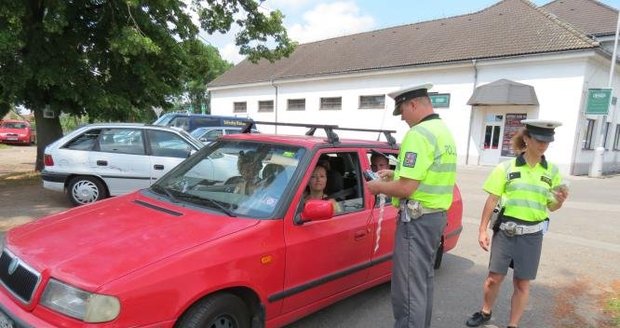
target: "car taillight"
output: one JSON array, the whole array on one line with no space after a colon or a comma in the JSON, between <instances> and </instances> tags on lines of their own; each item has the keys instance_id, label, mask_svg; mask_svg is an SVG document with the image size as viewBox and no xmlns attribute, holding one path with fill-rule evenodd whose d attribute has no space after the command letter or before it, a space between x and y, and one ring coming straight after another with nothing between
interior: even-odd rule
<instances>
[{"instance_id":1,"label":"car taillight","mask_svg":"<svg viewBox=\"0 0 620 328\"><path fill-rule=\"evenodd\" d=\"M47 166L53 166L54 164L52 156L48 154L45 154L44 157L44 165Z\"/></svg>"}]
</instances>

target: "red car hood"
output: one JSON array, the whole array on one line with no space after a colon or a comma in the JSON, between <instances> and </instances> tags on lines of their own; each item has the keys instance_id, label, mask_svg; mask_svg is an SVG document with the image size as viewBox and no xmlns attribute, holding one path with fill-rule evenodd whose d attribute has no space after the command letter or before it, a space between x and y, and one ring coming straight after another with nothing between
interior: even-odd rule
<instances>
[{"instance_id":1,"label":"red car hood","mask_svg":"<svg viewBox=\"0 0 620 328\"><path fill-rule=\"evenodd\" d=\"M155 262L193 247L234 233L258 224L258 220L228 216L197 211L175 206L142 196L139 191L131 194L102 201L56 214L13 229L7 235L6 243L8 248L25 262L40 272L47 270L49 274L61 280L67 280L79 287L93 290L110 281Z\"/></svg>"}]
</instances>

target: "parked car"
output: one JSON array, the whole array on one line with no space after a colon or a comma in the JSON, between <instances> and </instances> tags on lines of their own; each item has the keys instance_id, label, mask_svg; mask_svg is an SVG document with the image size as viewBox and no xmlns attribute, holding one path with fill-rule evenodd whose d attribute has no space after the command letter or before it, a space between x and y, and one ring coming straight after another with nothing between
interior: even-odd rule
<instances>
[{"instance_id":1,"label":"parked car","mask_svg":"<svg viewBox=\"0 0 620 328\"><path fill-rule=\"evenodd\" d=\"M397 209L388 204L381 208L368 189L362 173L370 168L370 155L374 152L396 155L399 147L393 142L338 139L333 126L325 126L328 137L257 134L248 133L228 135L205 147L173 169L149 188L49 216L15 228L7 232L0 260L0 322L36 327L281 327L353 294L390 280ZM330 196L337 200L341 211L335 213L331 200L302 201L313 170L318 161L327 161L341 180L339 190L330 191ZM462 201L457 187L439 250L445 252L454 248L461 232ZM240 180L236 165L229 165L231 159L252 160L258 175ZM256 186L249 192L237 187L251 182Z\"/></svg>"},{"instance_id":2,"label":"parked car","mask_svg":"<svg viewBox=\"0 0 620 328\"><path fill-rule=\"evenodd\" d=\"M182 129L188 132L191 132L200 127L217 127L221 126L232 127L244 127L251 119L242 117L210 115L206 114L192 114L175 112L173 113L167 113L158 118L153 124L157 125L174 127Z\"/></svg>"},{"instance_id":3,"label":"parked car","mask_svg":"<svg viewBox=\"0 0 620 328\"><path fill-rule=\"evenodd\" d=\"M93 124L82 127L68 134L46 147L44 155L44 168L41 174L44 188L52 190L65 192L71 202L76 205L88 204L109 197L148 187L167 172L200 148L202 144L185 132L170 128L140 124L116 123L106 123L104 124Z\"/></svg>"},{"instance_id":4,"label":"parked car","mask_svg":"<svg viewBox=\"0 0 620 328\"><path fill-rule=\"evenodd\" d=\"M201 127L197 128L190 133L193 137L197 139L206 145L215 141L220 137L224 135L235 134L241 133L243 131L243 127L231 127L219 126L217 127ZM258 130L252 128L251 133L258 133Z\"/></svg>"},{"instance_id":5,"label":"parked car","mask_svg":"<svg viewBox=\"0 0 620 328\"><path fill-rule=\"evenodd\" d=\"M0 143L27 144L32 144L36 143L36 132L28 121L22 120L3 120L0 124Z\"/></svg>"}]
</instances>

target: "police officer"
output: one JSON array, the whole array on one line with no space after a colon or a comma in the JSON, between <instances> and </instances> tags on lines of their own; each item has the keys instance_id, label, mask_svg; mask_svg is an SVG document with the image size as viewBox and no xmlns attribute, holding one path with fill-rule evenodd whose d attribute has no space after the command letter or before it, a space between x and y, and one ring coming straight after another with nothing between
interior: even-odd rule
<instances>
[{"instance_id":1,"label":"police officer","mask_svg":"<svg viewBox=\"0 0 620 328\"><path fill-rule=\"evenodd\" d=\"M433 301L433 282L434 272L433 265L437 250L440 244L442 233L447 221L446 210L451 206L456 175L456 152L453 138L448 128L434 111L428 93L431 83L403 89L389 94L395 101L394 116L399 115L410 127L402 142L395 171L383 170L377 172L381 178L368 183L369 190L374 194L385 194L392 197L392 204L400 208L395 240L391 293L395 323L394 327L426 328L430 327Z\"/></svg>"},{"instance_id":2,"label":"police officer","mask_svg":"<svg viewBox=\"0 0 620 328\"><path fill-rule=\"evenodd\" d=\"M547 161L544 155L550 142L554 140L554 131L561 123L553 121L526 119L521 121L525 126L512 139L512 147L517 157L499 164L488 177L483 188L489 194L482 212L478 243L487 252L489 248L489 239L487 228L493 209L500 199L503 210L494 228L488 275L483 285L483 307L466 321L468 327L478 327L491 319L492 308L502 282L507 273L509 267L513 267L513 294L511 300L511 310L508 328L517 327L528 300L530 281L535 279L539 263L542 245L543 234L548 222L547 210L554 211L560 208L568 195L568 190L562 180L557 167Z\"/></svg>"}]
</instances>

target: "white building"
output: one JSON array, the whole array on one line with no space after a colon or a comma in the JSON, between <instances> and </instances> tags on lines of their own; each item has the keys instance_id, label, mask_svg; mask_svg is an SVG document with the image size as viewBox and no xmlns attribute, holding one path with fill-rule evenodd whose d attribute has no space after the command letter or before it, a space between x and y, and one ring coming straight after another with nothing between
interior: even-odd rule
<instances>
[{"instance_id":1,"label":"white building","mask_svg":"<svg viewBox=\"0 0 620 328\"><path fill-rule=\"evenodd\" d=\"M586 115L588 88L607 88L618 11L592 0L557 0L539 8L526 0L505 0L476 13L346 36L300 45L291 56L273 63L261 60L257 65L244 60L210 84L212 114L249 116L258 121L334 124L344 127L397 130L396 139L400 139L409 127L391 114L394 104L386 94L403 86L428 82L433 83L435 109L451 128L457 141L460 165L493 165L512 155L509 150L509 138L519 126L519 120L525 118L554 119L564 124L556 130L556 141L550 145L547 155L565 174L588 175L594 156L594 149L601 144L600 137L605 134L605 152L603 156L603 173L620 172L620 115L615 101L620 89L620 68L616 67L613 74L613 99L609 115ZM344 131L338 134L347 137L358 137ZM277 133L293 132L280 127ZM267 133L274 128L258 127Z\"/></svg>"}]
</instances>

